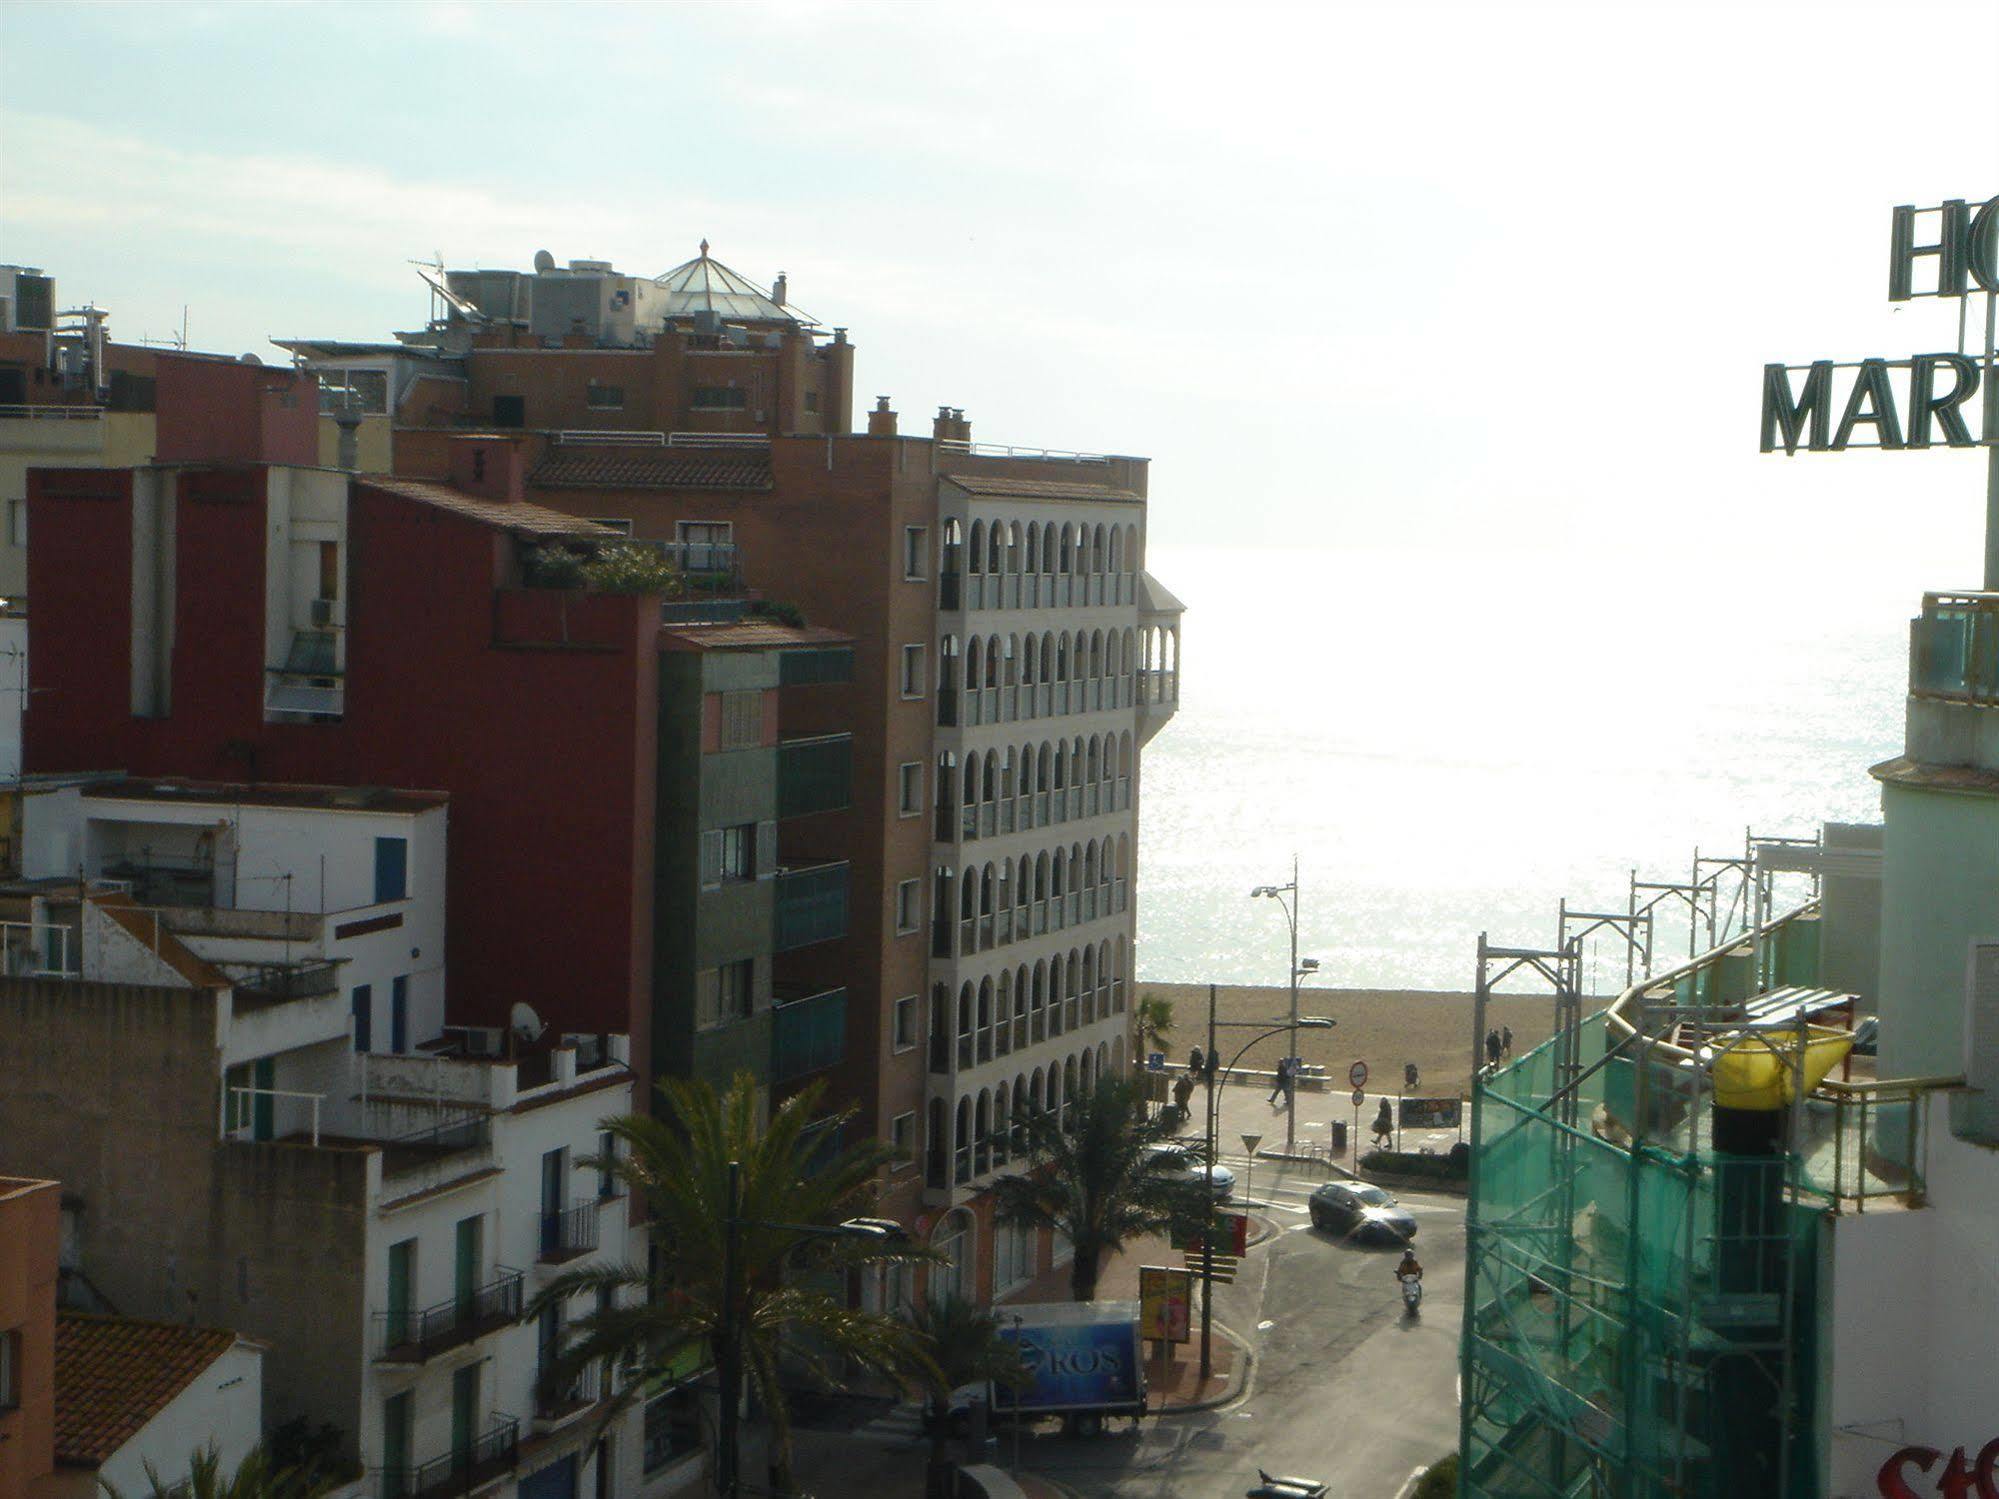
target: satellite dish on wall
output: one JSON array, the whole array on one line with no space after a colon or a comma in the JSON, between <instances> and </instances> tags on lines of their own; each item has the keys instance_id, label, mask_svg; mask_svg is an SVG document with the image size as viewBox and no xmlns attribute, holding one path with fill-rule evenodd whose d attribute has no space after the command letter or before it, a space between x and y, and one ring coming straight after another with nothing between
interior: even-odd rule
<instances>
[{"instance_id":1,"label":"satellite dish on wall","mask_svg":"<svg viewBox=\"0 0 1999 1499\"><path fill-rule=\"evenodd\" d=\"M536 272L541 273L552 272L556 267L555 259L550 251L544 249L536 252L532 262Z\"/></svg>"},{"instance_id":2,"label":"satellite dish on wall","mask_svg":"<svg viewBox=\"0 0 1999 1499\"><path fill-rule=\"evenodd\" d=\"M545 1029L544 1023L532 1007L523 1002L515 1002L510 1013L510 1027L514 1034L524 1041L532 1042L538 1039Z\"/></svg>"}]
</instances>

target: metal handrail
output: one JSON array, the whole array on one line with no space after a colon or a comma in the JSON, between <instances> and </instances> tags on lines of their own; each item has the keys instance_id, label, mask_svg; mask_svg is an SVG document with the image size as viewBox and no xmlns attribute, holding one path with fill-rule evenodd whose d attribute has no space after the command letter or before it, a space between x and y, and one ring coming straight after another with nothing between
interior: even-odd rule
<instances>
[{"instance_id":1,"label":"metal handrail","mask_svg":"<svg viewBox=\"0 0 1999 1499\"><path fill-rule=\"evenodd\" d=\"M755 450L769 448L770 442L768 435L760 433L674 432L667 435L665 446L699 449Z\"/></svg>"},{"instance_id":2,"label":"metal handrail","mask_svg":"<svg viewBox=\"0 0 1999 1499\"><path fill-rule=\"evenodd\" d=\"M593 1251L599 1246L599 1217L602 1198L581 1199L567 1210L542 1213L538 1257L542 1262L551 1263L576 1258Z\"/></svg>"},{"instance_id":3,"label":"metal handrail","mask_svg":"<svg viewBox=\"0 0 1999 1499\"><path fill-rule=\"evenodd\" d=\"M961 453L971 456L988 456L1076 462L1094 464L1109 464L1114 455L985 442L976 442L966 439L939 439L936 446L943 451Z\"/></svg>"},{"instance_id":4,"label":"metal handrail","mask_svg":"<svg viewBox=\"0 0 1999 1499\"><path fill-rule=\"evenodd\" d=\"M107 415L108 408L88 405L48 405L0 404L0 420L41 420L74 421L99 420Z\"/></svg>"},{"instance_id":5,"label":"metal handrail","mask_svg":"<svg viewBox=\"0 0 1999 1499\"><path fill-rule=\"evenodd\" d=\"M502 1267L494 1279L470 1292L419 1310L375 1312L377 1359L384 1362L424 1362L436 1354L518 1321L523 1307L523 1272Z\"/></svg>"}]
</instances>

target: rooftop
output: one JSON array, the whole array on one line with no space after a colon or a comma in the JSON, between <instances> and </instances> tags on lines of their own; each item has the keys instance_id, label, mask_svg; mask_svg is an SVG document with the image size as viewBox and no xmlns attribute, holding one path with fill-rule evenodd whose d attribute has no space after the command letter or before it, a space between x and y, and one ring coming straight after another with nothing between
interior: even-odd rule
<instances>
[{"instance_id":1,"label":"rooftop","mask_svg":"<svg viewBox=\"0 0 1999 1499\"><path fill-rule=\"evenodd\" d=\"M334 786L307 784L209 782L176 778L126 778L95 783L83 788L82 796L101 799L304 808L347 811L418 813L446 805L449 798L445 792L365 786Z\"/></svg>"},{"instance_id":2,"label":"rooftop","mask_svg":"<svg viewBox=\"0 0 1999 1499\"><path fill-rule=\"evenodd\" d=\"M709 255L707 241L702 240L698 256L656 277L654 283L668 293L664 316L668 318L688 318L699 312L712 312L724 320L782 323L803 327L818 327L817 321L796 308L780 303L769 293Z\"/></svg>"},{"instance_id":3,"label":"rooftop","mask_svg":"<svg viewBox=\"0 0 1999 1499\"><path fill-rule=\"evenodd\" d=\"M1121 487L1084 481L1029 479L965 473L952 473L942 476L949 482L971 494L1008 498L1103 501L1139 503L1142 497L1130 490Z\"/></svg>"},{"instance_id":4,"label":"rooftop","mask_svg":"<svg viewBox=\"0 0 1999 1499\"><path fill-rule=\"evenodd\" d=\"M843 645L852 643L853 636L832 629L814 626L790 626L768 619L746 619L738 622L668 626L661 630L662 641L685 643L701 649L757 649L792 646Z\"/></svg>"},{"instance_id":5,"label":"rooftop","mask_svg":"<svg viewBox=\"0 0 1999 1499\"><path fill-rule=\"evenodd\" d=\"M57 1316L55 1346L55 1450L59 1462L94 1467L104 1462L240 1340L230 1329L185 1326L121 1317L62 1312Z\"/></svg>"},{"instance_id":6,"label":"rooftop","mask_svg":"<svg viewBox=\"0 0 1999 1499\"><path fill-rule=\"evenodd\" d=\"M370 473L356 480L368 487L439 508L477 522L528 537L566 536L608 540L622 539L620 533L608 527L528 502L517 500L494 500L468 494L440 483Z\"/></svg>"}]
</instances>

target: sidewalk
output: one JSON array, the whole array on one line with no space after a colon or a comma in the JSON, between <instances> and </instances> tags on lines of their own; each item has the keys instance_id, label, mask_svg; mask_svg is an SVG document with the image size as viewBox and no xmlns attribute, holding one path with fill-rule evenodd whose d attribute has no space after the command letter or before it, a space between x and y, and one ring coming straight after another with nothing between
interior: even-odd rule
<instances>
[{"instance_id":1,"label":"sidewalk","mask_svg":"<svg viewBox=\"0 0 1999 1499\"><path fill-rule=\"evenodd\" d=\"M1344 1123L1348 1135L1344 1151L1330 1154L1330 1160L1351 1172L1355 1164L1354 1135L1358 1116L1360 1154L1372 1148L1372 1124L1385 1097L1394 1111L1396 1097L1371 1088L1357 1111L1343 1078L1327 1079L1324 1091L1295 1091L1297 1152L1326 1160L1334 1121ZM1237 1071L1226 1085L1217 1087L1216 1144L1222 1157L1245 1155L1243 1135L1259 1135L1258 1155L1282 1155L1285 1146L1286 1110L1268 1101L1273 1079L1269 1073L1253 1074ZM1445 1152L1461 1138L1459 1129L1399 1130L1399 1143L1389 1147L1410 1152ZM1205 1091L1197 1087L1183 1135L1198 1139L1205 1125ZM1185 1070L1168 1071L1169 1080ZM1468 1125L1468 1102L1463 1117Z\"/></svg>"}]
</instances>

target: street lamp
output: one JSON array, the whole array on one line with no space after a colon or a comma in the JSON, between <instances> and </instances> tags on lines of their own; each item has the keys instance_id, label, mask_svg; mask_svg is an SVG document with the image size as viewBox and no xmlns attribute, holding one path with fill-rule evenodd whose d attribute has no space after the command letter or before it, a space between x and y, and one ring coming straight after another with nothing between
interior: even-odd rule
<instances>
[{"instance_id":1,"label":"street lamp","mask_svg":"<svg viewBox=\"0 0 1999 1499\"><path fill-rule=\"evenodd\" d=\"M715 1355L720 1404L717 1432L716 1476L718 1493L725 1499L735 1499L739 1492L738 1414L741 1392L741 1356L736 1325L736 1309L740 1291L740 1230L746 1226L778 1230L803 1236L885 1244L908 1238L903 1226L889 1219L856 1216L831 1226L742 1219L741 1214L741 1170L739 1161L728 1162L727 1215L724 1220L723 1295Z\"/></svg>"},{"instance_id":2,"label":"street lamp","mask_svg":"<svg viewBox=\"0 0 1999 1499\"><path fill-rule=\"evenodd\" d=\"M1298 990L1300 979L1318 973L1319 961L1313 958L1300 959L1298 955L1298 907L1299 897L1298 860L1294 853L1292 881L1285 885L1261 885L1250 891L1251 898L1270 898L1277 901L1286 917L1290 940L1289 988L1290 1000L1287 1045L1287 1056L1295 1058L1297 1054L1296 1032L1300 1027ZM1288 1101L1286 1113L1286 1154L1295 1153L1295 1090Z\"/></svg>"},{"instance_id":3,"label":"street lamp","mask_svg":"<svg viewBox=\"0 0 1999 1499\"><path fill-rule=\"evenodd\" d=\"M1216 1017L1214 985L1209 986L1209 1045L1206 1060L1206 1122L1204 1138L1208 1173L1215 1165L1216 1088L1218 1075L1224 1077L1250 1048L1273 1035L1296 1028L1332 1029L1336 1022L1326 1017L1294 1017L1290 1022L1269 1026L1245 1042L1225 1068L1218 1067L1217 1027L1225 1025L1242 1028L1257 1026L1259 1022L1219 1022ZM1204 1384L1211 1371L1212 1282L1213 1256L1212 1198L1207 1203L1208 1221L1204 1223L1202 1241L1202 1304L1199 1378ZM1212 1194L1211 1178L1204 1172L1203 1185Z\"/></svg>"}]
</instances>

